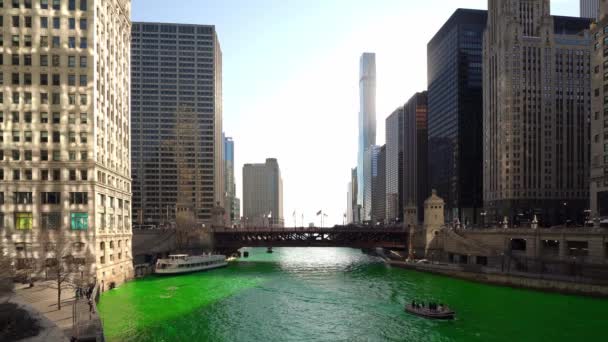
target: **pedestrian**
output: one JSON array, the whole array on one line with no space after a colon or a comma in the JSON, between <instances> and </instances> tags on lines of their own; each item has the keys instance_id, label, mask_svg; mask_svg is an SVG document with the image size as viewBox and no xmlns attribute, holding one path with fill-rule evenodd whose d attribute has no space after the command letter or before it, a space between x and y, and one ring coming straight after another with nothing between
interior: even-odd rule
<instances>
[{"instance_id":1,"label":"pedestrian","mask_svg":"<svg viewBox=\"0 0 608 342\"><path fill-rule=\"evenodd\" d=\"M93 306L91 298L90 300L89 298L88 303L90 312L93 312Z\"/></svg>"}]
</instances>

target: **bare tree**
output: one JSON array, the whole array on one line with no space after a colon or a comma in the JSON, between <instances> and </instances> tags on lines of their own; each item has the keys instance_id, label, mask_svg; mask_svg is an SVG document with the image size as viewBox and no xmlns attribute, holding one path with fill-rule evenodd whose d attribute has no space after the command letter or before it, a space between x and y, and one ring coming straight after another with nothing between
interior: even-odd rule
<instances>
[{"instance_id":1,"label":"bare tree","mask_svg":"<svg viewBox=\"0 0 608 342\"><path fill-rule=\"evenodd\" d=\"M0 237L0 297L8 293L12 292L13 288L14 269L11 260L8 255L8 252L5 248L4 238Z\"/></svg>"},{"instance_id":2,"label":"bare tree","mask_svg":"<svg viewBox=\"0 0 608 342\"><path fill-rule=\"evenodd\" d=\"M78 261L83 259L75 260L73 253L73 244L65 235L60 232L54 234L45 234L41 236L40 241L43 248L43 256L46 255L46 258L40 258L47 272L47 277L53 281L57 288L57 304L58 310L61 310L61 298L63 289L74 287L73 278L78 272L78 266L83 263Z\"/></svg>"}]
</instances>

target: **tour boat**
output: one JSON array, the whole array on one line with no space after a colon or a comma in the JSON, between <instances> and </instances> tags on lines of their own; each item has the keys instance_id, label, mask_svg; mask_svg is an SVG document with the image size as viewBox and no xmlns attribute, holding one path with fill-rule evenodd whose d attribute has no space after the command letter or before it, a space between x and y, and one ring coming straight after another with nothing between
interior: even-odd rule
<instances>
[{"instance_id":1,"label":"tour boat","mask_svg":"<svg viewBox=\"0 0 608 342\"><path fill-rule=\"evenodd\" d=\"M158 259L155 268L155 273L160 274L177 274L201 271L227 266L225 255L212 255L190 256L186 254L177 254L175 255L169 255L169 257L165 259Z\"/></svg>"},{"instance_id":2,"label":"tour boat","mask_svg":"<svg viewBox=\"0 0 608 342\"><path fill-rule=\"evenodd\" d=\"M405 306L405 311L418 316L426 318L435 319L452 320L455 316L455 312L445 306L441 307L436 310L432 310L427 307L423 307L419 308L418 307L414 307L410 304Z\"/></svg>"}]
</instances>

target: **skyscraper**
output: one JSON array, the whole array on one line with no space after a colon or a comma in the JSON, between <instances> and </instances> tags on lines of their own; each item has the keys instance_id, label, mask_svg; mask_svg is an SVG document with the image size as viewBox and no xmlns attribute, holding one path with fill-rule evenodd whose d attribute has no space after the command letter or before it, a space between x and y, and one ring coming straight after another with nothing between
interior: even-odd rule
<instances>
[{"instance_id":1,"label":"skyscraper","mask_svg":"<svg viewBox=\"0 0 608 342\"><path fill-rule=\"evenodd\" d=\"M384 223L386 218L386 146L385 145L374 148L374 157L372 161L372 211L371 220L375 223Z\"/></svg>"},{"instance_id":2,"label":"skyscraper","mask_svg":"<svg viewBox=\"0 0 608 342\"><path fill-rule=\"evenodd\" d=\"M587 18L597 20L599 20L600 10L600 0L580 0L580 17L583 18Z\"/></svg>"},{"instance_id":3,"label":"skyscraper","mask_svg":"<svg viewBox=\"0 0 608 342\"><path fill-rule=\"evenodd\" d=\"M447 220L458 218L462 222L476 222L483 205L482 194L483 144L482 49L483 33L486 27L487 11L464 9L458 9L454 13L436 34L427 46L428 94L428 139L429 187L436 190L439 196L446 200Z\"/></svg>"},{"instance_id":4,"label":"skyscraper","mask_svg":"<svg viewBox=\"0 0 608 342\"><path fill-rule=\"evenodd\" d=\"M217 203L224 205L224 189L222 125L222 54L214 26L139 22L133 24L132 41L132 153L134 204L133 210L139 223L154 224L174 221L178 200L192 209L198 220L203 223L211 221L211 211Z\"/></svg>"},{"instance_id":5,"label":"skyscraper","mask_svg":"<svg viewBox=\"0 0 608 342\"><path fill-rule=\"evenodd\" d=\"M283 186L280 169L276 159L267 159L265 164L244 164L243 169L243 223L247 226L261 227L265 226L276 227L284 227L283 204Z\"/></svg>"},{"instance_id":6,"label":"skyscraper","mask_svg":"<svg viewBox=\"0 0 608 342\"><path fill-rule=\"evenodd\" d=\"M360 77L359 81L360 101L359 124L359 136L357 174L358 186L357 184L358 193L357 198L358 204L361 208L361 221L369 221L371 214L371 191L368 191L366 196L366 179L364 173L369 167L370 158L366 160L365 156L368 149L375 145L376 139L376 65L374 53L363 53L360 59ZM367 188L371 187L368 184Z\"/></svg>"},{"instance_id":7,"label":"skyscraper","mask_svg":"<svg viewBox=\"0 0 608 342\"><path fill-rule=\"evenodd\" d=\"M386 156L385 160L386 164L385 169L386 187L385 185L386 199L386 216L387 222L394 222L398 221L403 222L403 214L404 204L403 195L404 169L403 153L404 147L404 132L405 128L404 121L404 108L399 106L386 120L385 128L386 134Z\"/></svg>"},{"instance_id":8,"label":"skyscraper","mask_svg":"<svg viewBox=\"0 0 608 342\"><path fill-rule=\"evenodd\" d=\"M239 200L236 196L236 186L234 172L234 142L232 138L223 136L224 146L223 150L224 156L224 168L225 190L225 208L229 215L230 220L233 224L238 223L240 216L240 209Z\"/></svg>"},{"instance_id":9,"label":"skyscraper","mask_svg":"<svg viewBox=\"0 0 608 342\"><path fill-rule=\"evenodd\" d=\"M133 270L131 250L131 217L130 116L129 111L131 4L129 0L58 0L54 1L0 1L0 16L3 20L4 29L0 32L1 68L0 76L5 76L0 96L0 226L8 254L14 258L17 269L25 267L38 258L52 257L51 253L65 253L52 248L67 246L70 259L84 267L82 273L97 277L99 284L121 283L132 276Z\"/></svg>"},{"instance_id":10,"label":"skyscraper","mask_svg":"<svg viewBox=\"0 0 608 342\"><path fill-rule=\"evenodd\" d=\"M604 218L608 217L608 106L605 105L605 99L608 95L608 91L604 87L606 74L608 74L608 56L604 53L606 46L603 42L608 38L608 34L604 29L608 24L608 1L601 0L601 11L598 24L592 28L591 35L594 38L591 64L595 71L592 75L592 88L597 96L592 98L591 107L591 154L590 205L591 212L593 218L601 217Z\"/></svg>"},{"instance_id":11,"label":"skyscraper","mask_svg":"<svg viewBox=\"0 0 608 342\"><path fill-rule=\"evenodd\" d=\"M427 91L416 93L404 106L404 123L403 172L403 192L404 206L407 206L410 202L418 207L418 220L422 221L424 217L424 202L428 197L430 192L428 188L428 149L427 138L428 128L427 117L428 113L427 96Z\"/></svg>"},{"instance_id":12,"label":"skyscraper","mask_svg":"<svg viewBox=\"0 0 608 342\"><path fill-rule=\"evenodd\" d=\"M351 170L351 181L349 182L350 186L350 194L351 206L350 204L351 211L351 215L349 219L349 223L356 223L360 222L360 207L357 200L358 192L357 186L358 186L357 176L358 172L356 167Z\"/></svg>"},{"instance_id":13,"label":"skyscraper","mask_svg":"<svg viewBox=\"0 0 608 342\"><path fill-rule=\"evenodd\" d=\"M549 0L490 0L488 4L488 23L484 38L483 77L484 109L484 204L491 219L500 220L505 216L510 217L510 223L520 218L531 219L535 214L544 224L554 224L581 217L588 205L589 193L589 123L591 93L590 84L590 60L591 38L587 30L591 19L550 16Z\"/></svg>"}]
</instances>

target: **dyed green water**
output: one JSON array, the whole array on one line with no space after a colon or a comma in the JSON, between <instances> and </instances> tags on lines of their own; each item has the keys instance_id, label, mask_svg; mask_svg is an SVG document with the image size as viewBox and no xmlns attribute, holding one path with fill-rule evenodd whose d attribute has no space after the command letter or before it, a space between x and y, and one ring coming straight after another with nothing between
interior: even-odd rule
<instances>
[{"instance_id":1,"label":"dyed green water","mask_svg":"<svg viewBox=\"0 0 608 342\"><path fill-rule=\"evenodd\" d=\"M231 264L228 268L202 273L172 277L153 277L127 284L116 290L103 294L99 306L107 341L441 341L605 341L608 325L608 300L550 294L483 285L459 280L388 267L356 250L344 249L276 249L274 254L266 254L264 249L253 249L249 258ZM414 299L434 299L449 304L458 311L457 320L450 322L431 321L408 315L403 310L403 305Z\"/></svg>"}]
</instances>

